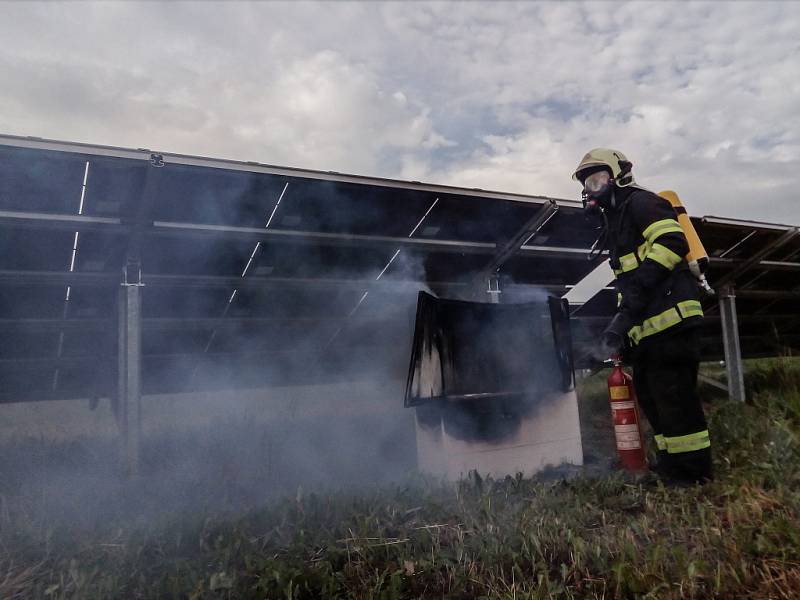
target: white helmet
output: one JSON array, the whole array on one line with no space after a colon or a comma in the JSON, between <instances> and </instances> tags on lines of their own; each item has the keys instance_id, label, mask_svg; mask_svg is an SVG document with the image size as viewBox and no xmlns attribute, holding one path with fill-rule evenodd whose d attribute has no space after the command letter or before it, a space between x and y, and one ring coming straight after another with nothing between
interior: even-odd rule
<instances>
[{"instance_id":1,"label":"white helmet","mask_svg":"<svg viewBox=\"0 0 800 600\"><path fill-rule=\"evenodd\" d=\"M624 187L632 185L635 183L631 172L633 164L629 161L622 152L616 150L605 148L596 148L591 150L583 157L572 176L573 180L579 181L583 182L586 176L602 168L608 169L617 187Z\"/></svg>"}]
</instances>

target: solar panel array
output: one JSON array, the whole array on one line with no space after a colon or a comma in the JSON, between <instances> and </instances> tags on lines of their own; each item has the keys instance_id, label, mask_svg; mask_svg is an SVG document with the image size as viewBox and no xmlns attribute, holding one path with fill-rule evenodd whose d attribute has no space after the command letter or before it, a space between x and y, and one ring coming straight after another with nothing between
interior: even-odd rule
<instances>
[{"instance_id":1,"label":"solar panel array","mask_svg":"<svg viewBox=\"0 0 800 600\"><path fill-rule=\"evenodd\" d=\"M586 254L598 233L583 216L578 202L203 158L0 135L0 325L5 343L0 346L0 402L113 396L116 390L117 298L133 240L141 241L143 394L154 394L237 385L245 387L355 380L363 360L407 361L405 342L417 290L425 288L442 295L486 298L487 278L497 271L505 300L528 299L540 289L559 296L593 269ZM800 242L792 227L709 218L694 220L711 256L711 284L731 276L736 287L744 354L755 356L797 348ZM614 293L605 290L580 310L575 330L577 346L590 341L614 309ZM720 356L721 345L714 299L709 299L703 351L707 359Z\"/></svg>"}]
</instances>

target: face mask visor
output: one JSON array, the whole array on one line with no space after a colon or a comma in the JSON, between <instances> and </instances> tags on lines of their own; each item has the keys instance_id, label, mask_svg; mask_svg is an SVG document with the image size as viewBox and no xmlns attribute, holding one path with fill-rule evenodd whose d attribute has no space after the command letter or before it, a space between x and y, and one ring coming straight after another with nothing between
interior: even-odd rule
<instances>
[{"instance_id":1,"label":"face mask visor","mask_svg":"<svg viewBox=\"0 0 800 600\"><path fill-rule=\"evenodd\" d=\"M601 170L587 176L583 183L584 183L584 193L587 197L592 199L601 200L605 198L610 190L611 178L610 174L606 170Z\"/></svg>"}]
</instances>

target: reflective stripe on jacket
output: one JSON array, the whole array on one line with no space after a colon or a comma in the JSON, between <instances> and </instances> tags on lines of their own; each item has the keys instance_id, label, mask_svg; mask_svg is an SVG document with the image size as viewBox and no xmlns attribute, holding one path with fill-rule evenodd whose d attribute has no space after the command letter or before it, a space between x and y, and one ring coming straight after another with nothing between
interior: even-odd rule
<instances>
[{"instance_id":1,"label":"reflective stripe on jacket","mask_svg":"<svg viewBox=\"0 0 800 600\"><path fill-rule=\"evenodd\" d=\"M645 189L635 187L615 190L619 208L609 215L611 266L616 276L619 309L630 313L634 325L627 333L633 345L689 321L697 321L703 314L696 283L688 267L685 257L688 252L688 243L672 206L668 201Z\"/></svg>"}]
</instances>

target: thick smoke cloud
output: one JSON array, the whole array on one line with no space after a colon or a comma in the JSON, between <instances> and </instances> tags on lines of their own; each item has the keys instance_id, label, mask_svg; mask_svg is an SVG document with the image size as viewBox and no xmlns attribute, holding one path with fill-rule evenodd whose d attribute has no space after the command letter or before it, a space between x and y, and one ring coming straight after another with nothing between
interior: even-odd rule
<instances>
[{"instance_id":1,"label":"thick smoke cloud","mask_svg":"<svg viewBox=\"0 0 800 600\"><path fill-rule=\"evenodd\" d=\"M417 296L427 277L423 258L404 249L382 248L367 256L371 271L354 270L336 247L316 247L302 240L292 246L266 245L254 253L253 243L182 239L164 247L153 244L144 249L143 312L148 320L184 318L217 319L215 326L193 331L146 328L143 333L144 359L140 474L127 480L122 474L113 398L0 405L5 426L0 433L0 491L15 510L25 510L48 522L92 528L115 522L150 521L176 514L188 516L210 510L240 511L302 489L353 489L403 478L416 468L414 412L402 407ZM278 196L269 196L269 212L261 214L246 202L221 203L216 189L180 188L177 167L163 170L169 198L189 198L197 222L263 224L271 215L280 226L296 213L303 198L289 194L273 213ZM322 277L329 280L384 280L386 287L352 284L345 289L241 286L235 295L228 290L147 286L148 273L169 273L189 276L223 272L242 273L253 256L251 277ZM344 230L363 228L370 212L348 209L339 212L335 222L307 220L302 225L311 230L335 226ZM96 356L95 338L67 333L74 356ZM18 317L26 295L3 295L0 305L4 317ZM113 324L116 295L87 290ZM224 188L231 198L246 198L254 192L251 182ZM326 200L347 207L334 186L319 186ZM100 196L90 176L86 204L93 209ZM78 246L78 270L84 270L83 246ZM88 293L78 286L70 303ZM67 256L68 246L46 249ZM69 304L68 318L77 317L76 304ZM42 317L30 303L25 315ZM63 290L58 288L58 305L63 304ZM114 342L107 349L113 357Z\"/></svg>"},{"instance_id":2,"label":"thick smoke cloud","mask_svg":"<svg viewBox=\"0 0 800 600\"><path fill-rule=\"evenodd\" d=\"M1 492L16 511L30 506L31 514L46 521L91 528L120 521L148 523L177 514L189 516L211 510L239 512L301 489L321 491L335 489L353 490L406 477L417 468L414 411L403 407L418 292L427 289L425 260L406 249L378 251L372 278L385 280L386 288L304 292L317 300L305 305L320 322L304 321L297 327L253 326L242 320L253 311L291 318L291 303L301 301L293 290L243 289L230 305L227 291L207 295L196 289L173 295L157 288L144 287L145 314L157 308L160 315L214 317L225 315L233 323L219 326L214 337L206 330L188 340L166 331L154 338L145 330L145 353L168 352L161 343L195 344L195 354L167 368L153 370L164 358L145 360L140 474L130 479L123 478L111 400L44 402L0 407L5 416L0 455ZM197 244L188 249L195 272L246 262L252 250L249 245ZM509 409L489 416L478 410L483 439L498 439L513 423L502 415L519 414ZM432 291L454 298L489 300L481 284ZM343 281L358 275L342 264L332 264L324 277ZM516 288L508 301L544 300L540 290ZM163 256L149 267L159 271L180 272L182 267ZM295 249L295 262L283 268L300 269L309 255ZM156 383L179 394L146 393ZM216 207L205 217L210 220L229 218ZM518 348L508 346L508 361L519 360ZM267 256L258 256L254 270L270 262ZM293 212L287 198L285 212Z\"/></svg>"}]
</instances>

